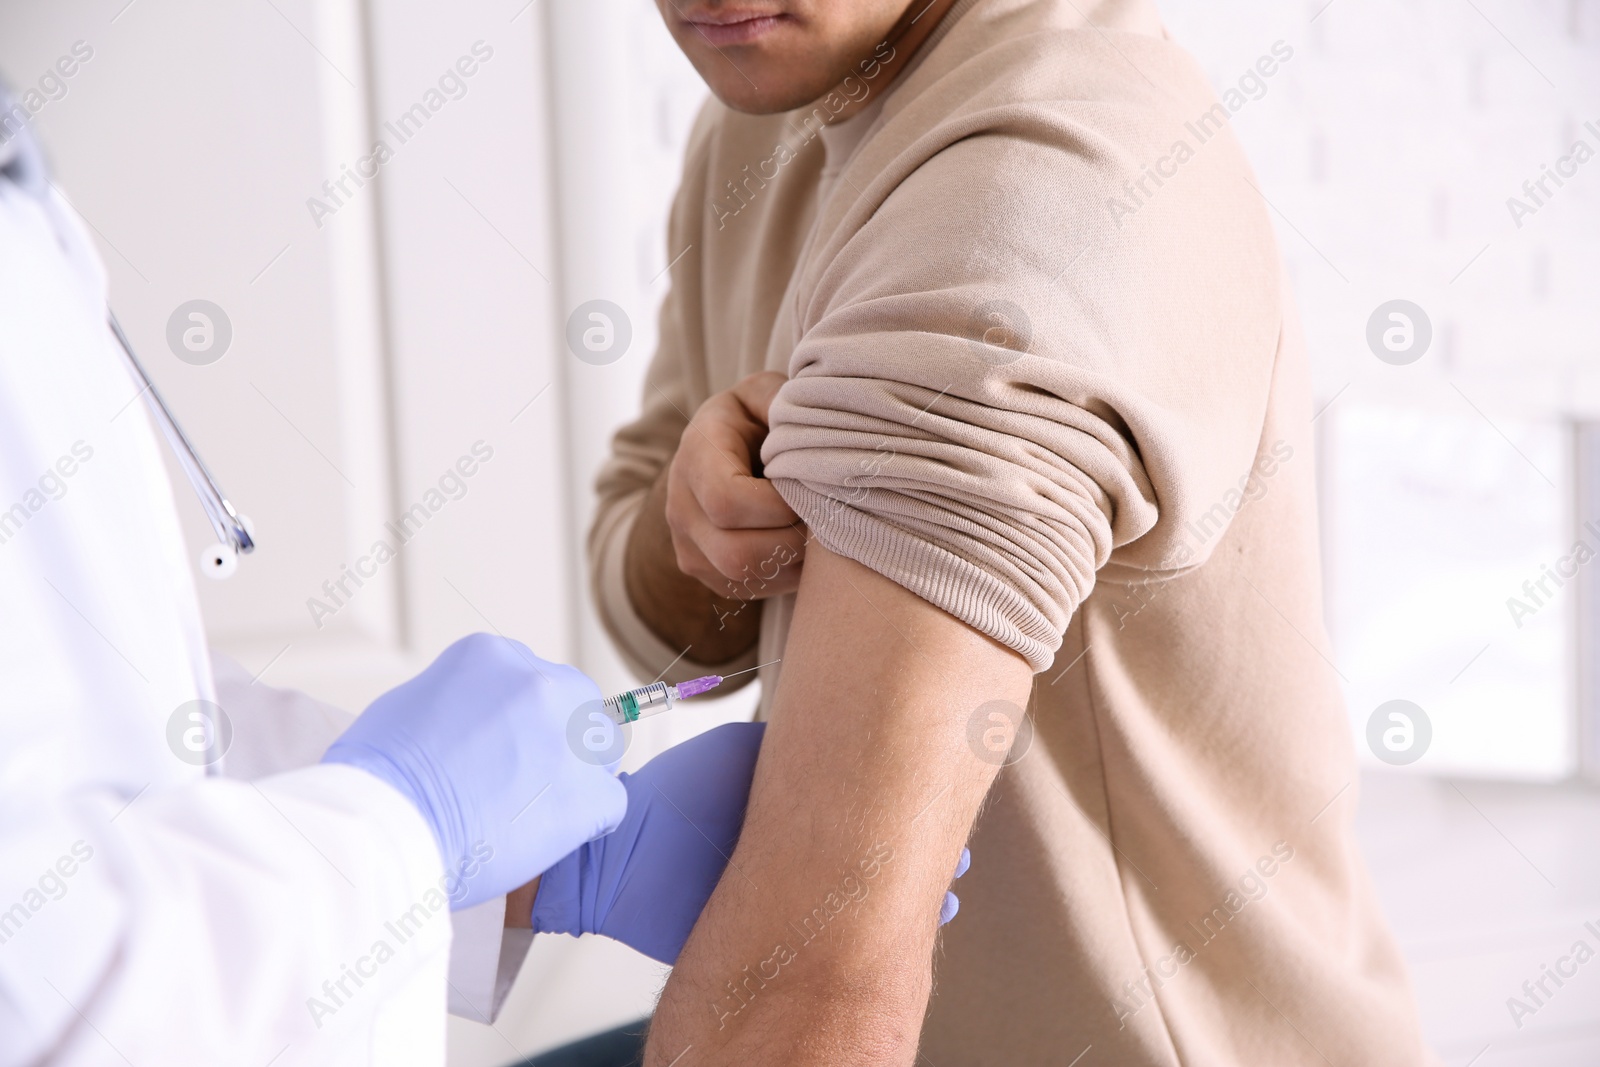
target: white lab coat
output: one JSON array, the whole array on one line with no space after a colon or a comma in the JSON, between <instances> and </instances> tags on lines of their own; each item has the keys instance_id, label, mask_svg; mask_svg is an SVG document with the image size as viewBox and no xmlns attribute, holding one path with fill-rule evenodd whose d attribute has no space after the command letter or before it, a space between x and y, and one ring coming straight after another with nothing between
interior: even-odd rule
<instances>
[{"instance_id":1,"label":"white lab coat","mask_svg":"<svg viewBox=\"0 0 1600 1067\"><path fill-rule=\"evenodd\" d=\"M104 325L105 279L92 248L58 198L43 203L0 175L0 1067L44 1062L80 1065L443 1063L447 988L457 1011L491 1015L527 949L527 938L501 940L502 899L458 916L454 965L451 918L437 903L442 866L426 823L397 791L354 767L313 765L344 720L297 695L271 691L231 664L219 669L223 706L237 728L226 776L178 759L168 743L168 718L188 700L219 700L168 480L150 423Z\"/></svg>"}]
</instances>

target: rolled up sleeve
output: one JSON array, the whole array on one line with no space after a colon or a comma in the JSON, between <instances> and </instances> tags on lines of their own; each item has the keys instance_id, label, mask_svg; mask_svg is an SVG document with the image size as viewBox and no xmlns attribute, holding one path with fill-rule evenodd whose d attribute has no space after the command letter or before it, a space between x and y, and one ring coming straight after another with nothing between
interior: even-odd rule
<instances>
[{"instance_id":1,"label":"rolled up sleeve","mask_svg":"<svg viewBox=\"0 0 1600 1067\"><path fill-rule=\"evenodd\" d=\"M766 474L824 547L868 566L1023 656L1037 672L1050 664L1072 615L1112 556L1153 572L1179 565L1170 557L1177 525L1249 465L1261 428L1274 344L1276 285L1229 276L1229 266L1259 258L1265 227L1253 225L1230 237L1197 206L1218 197L1236 224L1238 168L1193 166L1189 188L1173 188L1125 230L1110 225L1099 200L1133 165L1113 153L1085 152L1048 120L1016 135L971 137L952 144L917 167L875 203L869 195L843 214L836 239L800 292L801 332L762 452Z\"/></svg>"},{"instance_id":2,"label":"rolled up sleeve","mask_svg":"<svg viewBox=\"0 0 1600 1067\"><path fill-rule=\"evenodd\" d=\"M819 336L811 346L805 371L782 390L764 455L768 476L824 547L863 563L1023 656L1037 671L1049 664L1075 607L1087 596L1114 543L1113 520L1121 512L1125 528L1146 529L1154 518L1149 486L1131 444L1111 424L1067 400L1048 394L1017 370L1001 375L964 351L965 339L910 331L867 334L860 344L831 345Z\"/></svg>"}]
</instances>

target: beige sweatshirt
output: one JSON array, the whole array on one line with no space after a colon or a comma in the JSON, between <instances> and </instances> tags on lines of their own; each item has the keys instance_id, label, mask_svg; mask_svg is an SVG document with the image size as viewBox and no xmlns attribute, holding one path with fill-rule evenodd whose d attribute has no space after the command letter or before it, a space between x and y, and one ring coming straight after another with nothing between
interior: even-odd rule
<instances>
[{"instance_id":1,"label":"beige sweatshirt","mask_svg":"<svg viewBox=\"0 0 1600 1067\"><path fill-rule=\"evenodd\" d=\"M679 654L651 633L628 604L621 560L633 516L699 403L759 369L787 372L762 452L766 473L821 543L876 570L1026 657L1036 670L1030 747L1003 770L976 827L960 917L944 932L922 1050L936 1067L997 1064L1082 1064L1414 1064L1425 1060L1410 989L1352 838L1357 767L1322 620L1306 357L1265 207L1228 123L1249 97L1213 94L1191 58L1169 41L1149 0L963 0L888 90L864 73L850 92L881 97L867 112L818 136L831 104L760 118L710 104L695 129L670 227L673 284L639 419L617 435L590 544L596 592L612 634L640 674L654 676ZM763 601L761 648L736 664L677 663L668 680L779 657L794 601ZM1267 81L1294 52L1279 41L1254 70Z\"/></svg>"}]
</instances>

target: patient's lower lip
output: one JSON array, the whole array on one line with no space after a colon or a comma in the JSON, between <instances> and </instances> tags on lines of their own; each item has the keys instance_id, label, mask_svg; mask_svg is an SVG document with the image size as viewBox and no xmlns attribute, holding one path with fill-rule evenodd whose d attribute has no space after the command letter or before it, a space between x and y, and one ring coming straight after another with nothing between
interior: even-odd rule
<instances>
[{"instance_id":1,"label":"patient's lower lip","mask_svg":"<svg viewBox=\"0 0 1600 1067\"><path fill-rule=\"evenodd\" d=\"M692 19L686 20L693 31L713 47L720 47L750 43L765 35L785 20L788 16L780 15L758 16L731 22L716 23Z\"/></svg>"}]
</instances>

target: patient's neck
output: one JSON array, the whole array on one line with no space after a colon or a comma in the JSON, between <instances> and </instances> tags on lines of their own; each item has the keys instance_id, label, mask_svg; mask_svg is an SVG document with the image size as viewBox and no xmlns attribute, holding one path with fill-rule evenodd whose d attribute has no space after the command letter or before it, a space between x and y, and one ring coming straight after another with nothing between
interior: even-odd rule
<instances>
[{"instance_id":1,"label":"patient's neck","mask_svg":"<svg viewBox=\"0 0 1600 1067\"><path fill-rule=\"evenodd\" d=\"M869 80L870 91L856 97L848 90L852 82L858 88L864 79L852 74L832 90L846 98L848 103L831 118L832 123L844 122L864 110L870 102L883 94L906 67L922 44L929 38L958 0L914 0L886 38L887 49L880 47L879 52L888 52L888 59L874 54L878 61L876 75Z\"/></svg>"}]
</instances>

